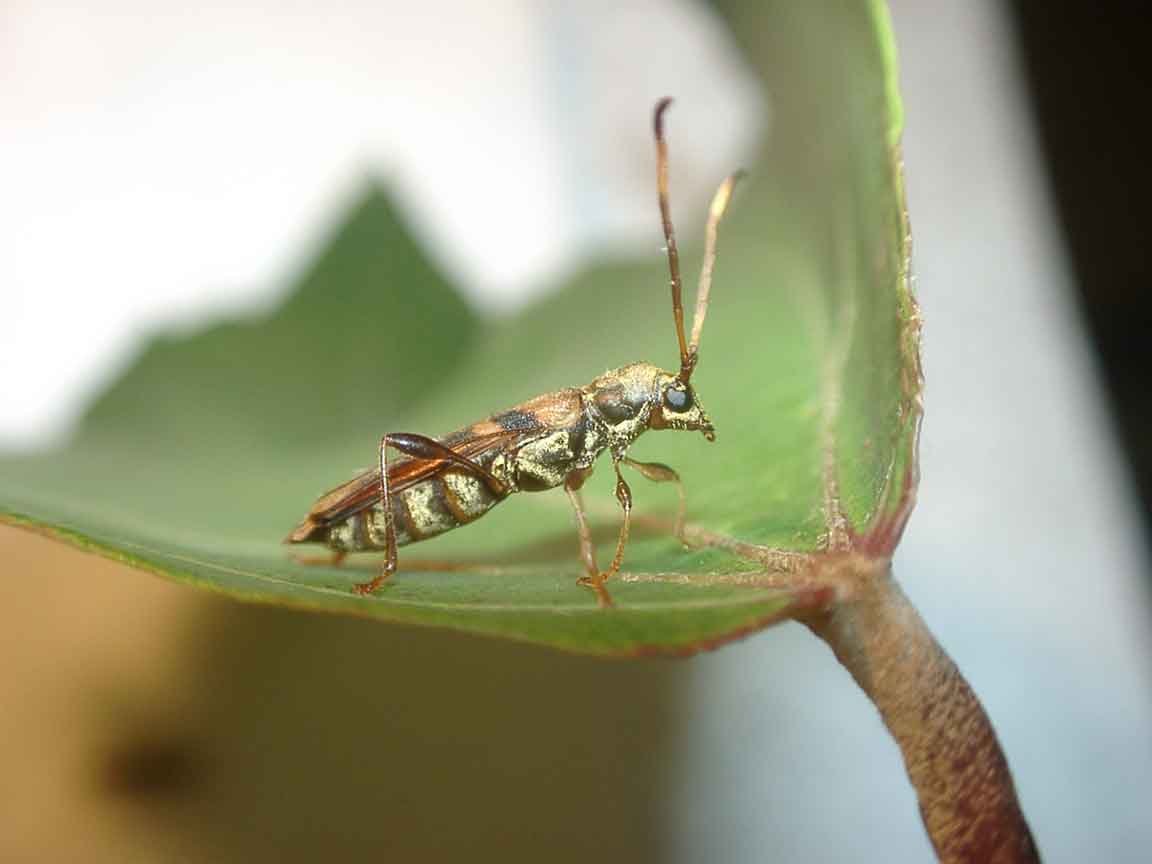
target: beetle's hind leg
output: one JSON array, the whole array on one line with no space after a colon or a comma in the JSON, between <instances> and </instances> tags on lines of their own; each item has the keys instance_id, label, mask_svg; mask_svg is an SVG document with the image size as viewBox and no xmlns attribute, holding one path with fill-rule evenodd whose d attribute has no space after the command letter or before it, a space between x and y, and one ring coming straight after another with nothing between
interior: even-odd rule
<instances>
[{"instance_id":1,"label":"beetle's hind leg","mask_svg":"<svg viewBox=\"0 0 1152 864\"><path fill-rule=\"evenodd\" d=\"M391 505L391 494L388 471L387 448L394 445L392 435L387 434L382 437L379 447L379 465L382 509L385 526L385 560L380 572L370 582L354 584L354 592L364 597L374 592L395 572L397 565L397 546L394 520Z\"/></svg>"},{"instance_id":2,"label":"beetle's hind leg","mask_svg":"<svg viewBox=\"0 0 1152 864\"><path fill-rule=\"evenodd\" d=\"M379 464L382 512L385 525L385 561L378 575L369 582L356 584L353 590L363 596L374 592L397 570L397 544L388 467L387 450L391 447L415 459L452 464L469 472L488 485L493 494L500 496L507 494L507 486L478 463L452 450L440 442L415 433L389 433L382 437L379 447Z\"/></svg>"},{"instance_id":3,"label":"beetle's hind leg","mask_svg":"<svg viewBox=\"0 0 1152 864\"><path fill-rule=\"evenodd\" d=\"M364 596L374 593L396 570L397 558L394 537L392 543L385 551L385 562L377 576L365 583L357 583L352 587L356 594Z\"/></svg>"},{"instance_id":4,"label":"beetle's hind leg","mask_svg":"<svg viewBox=\"0 0 1152 864\"><path fill-rule=\"evenodd\" d=\"M395 436L387 434L382 437L379 447L379 464L382 510L385 527L385 559L379 574L367 583L358 583L354 585L355 593L364 596L375 592L397 569L397 545L394 518L391 505L391 493L388 470L387 450L389 446L396 446ZM403 451L402 447L396 447Z\"/></svg>"}]
</instances>

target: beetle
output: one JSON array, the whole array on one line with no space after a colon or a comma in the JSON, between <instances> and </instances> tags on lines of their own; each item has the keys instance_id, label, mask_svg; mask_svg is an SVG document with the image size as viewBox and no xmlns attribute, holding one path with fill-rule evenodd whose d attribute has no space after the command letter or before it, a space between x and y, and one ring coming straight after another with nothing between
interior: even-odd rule
<instances>
[{"instance_id":1,"label":"beetle","mask_svg":"<svg viewBox=\"0 0 1152 864\"><path fill-rule=\"evenodd\" d=\"M547 393L438 439L397 431L383 436L378 449L378 465L321 496L284 542L326 544L334 553L325 563L338 564L351 552L384 551L384 562L376 578L354 587L362 596L374 592L397 570L397 548L424 540L476 520L513 493L541 491L563 486L575 512L582 561L587 573L577 583L593 590L601 608L613 605L605 583L619 572L628 538L632 501L631 490L620 471L624 464L651 481L675 483L680 501L675 534L684 542L685 495L678 474L665 464L637 462L626 455L630 445L649 429L700 431L709 442L715 440L714 427L689 381L697 364L700 334L707 311L716 251L717 231L741 172L725 178L712 200L706 227L706 241L691 337L686 339L678 254L669 206L667 145L664 134L664 115L673 100L664 98L654 107L653 130L656 144L658 201L668 260L673 314L680 358L680 371L672 373L642 361L606 372L587 385ZM580 490L601 453L609 450L616 476L615 495L624 513L613 558L607 572L598 568ZM407 457L389 462L389 448Z\"/></svg>"}]
</instances>

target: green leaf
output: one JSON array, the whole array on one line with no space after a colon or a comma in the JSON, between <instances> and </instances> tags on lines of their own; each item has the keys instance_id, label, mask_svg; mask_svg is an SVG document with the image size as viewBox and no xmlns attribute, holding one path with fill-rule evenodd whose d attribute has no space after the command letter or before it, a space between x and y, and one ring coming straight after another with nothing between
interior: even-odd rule
<instances>
[{"instance_id":1,"label":"green leaf","mask_svg":"<svg viewBox=\"0 0 1152 864\"><path fill-rule=\"evenodd\" d=\"M635 527L610 611L598 609L592 594L574 584L581 571L569 505L562 491L515 495L476 524L400 552L401 569L377 595L360 598L349 590L380 566L371 556L339 568L298 564L279 542L319 493L375 462L378 437L387 430L442 434L543 392L587 382L605 369L642 359L676 368L663 259L653 257L591 269L558 294L507 322L481 325L409 237L381 190L370 189L280 310L266 320L227 322L190 336L157 338L88 412L71 446L57 452L0 458L0 518L165 576L247 599L462 629L592 653L688 652L719 643L830 599L816 563L820 555L847 549L890 555L911 507L919 410L918 322L906 275L907 237L897 150L900 116L886 12L879 4L780 4L736 4L727 13L771 96L772 131L723 228L713 300L694 383L719 432L714 445L693 434L648 434L630 455L674 465L688 486L691 550L670 536L675 492L634 479ZM602 563L610 558L620 517L603 467L585 489ZM676 142L694 131L677 127L674 108L668 119L675 181ZM683 239L699 226L680 226Z\"/></svg>"}]
</instances>

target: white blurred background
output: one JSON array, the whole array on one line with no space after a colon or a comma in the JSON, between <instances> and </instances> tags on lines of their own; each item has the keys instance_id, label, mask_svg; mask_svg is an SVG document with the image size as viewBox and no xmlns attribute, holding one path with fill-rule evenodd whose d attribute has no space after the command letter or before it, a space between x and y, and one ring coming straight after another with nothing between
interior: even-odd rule
<instances>
[{"instance_id":1,"label":"white blurred background","mask_svg":"<svg viewBox=\"0 0 1152 864\"><path fill-rule=\"evenodd\" d=\"M642 248L654 235L647 108L660 95L677 95L676 124L715 133L677 138L678 207L698 207L712 179L739 162L771 120L753 113L761 98L714 18L698 3L646 0L588 9L564 2L180 5L111 0L91 5L10 0L0 14L0 309L0 445L39 446L62 440L88 397L128 362L146 333L271 306L367 172L387 177L403 198L411 223L479 307L497 315L548 289L585 256ZM1077 318L1006 22L992 2L899 0L893 4L906 104L906 160L928 381L921 501L897 559L897 576L986 704L1013 766L1022 800L1047 861L1143 861L1152 845L1152 700L1146 551L1139 547L1134 508ZM677 861L875 861L923 861L930 855L896 751L869 705L823 646L798 627L787 626L692 662L694 688L682 695L684 749L665 803Z\"/></svg>"},{"instance_id":2,"label":"white blurred background","mask_svg":"<svg viewBox=\"0 0 1152 864\"><path fill-rule=\"evenodd\" d=\"M271 306L369 175L383 177L404 202L413 227L478 306L490 311L512 309L561 279L584 256L631 248L654 236L649 108L661 95L676 94L678 126L714 130L711 138L683 136L677 143L677 210L689 207L750 148L758 125L756 82L740 68L719 21L691 2L602 4L593 17L572 4L507 0L495 3L249 3L183 7L135 0L110 0L92 5L12 0L0 36L0 131L5 157L0 163L0 274L6 322L0 353L5 398L0 401L0 445L38 445L62 439L83 401L129 359L142 337L158 327L193 326L221 315ZM36 357L36 375L25 374L29 357Z\"/></svg>"}]
</instances>

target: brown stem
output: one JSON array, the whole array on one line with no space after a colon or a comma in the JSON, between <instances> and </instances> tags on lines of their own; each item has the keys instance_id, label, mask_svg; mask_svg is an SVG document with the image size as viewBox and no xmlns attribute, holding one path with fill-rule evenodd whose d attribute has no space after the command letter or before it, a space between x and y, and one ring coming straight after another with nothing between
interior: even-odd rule
<instances>
[{"instance_id":1,"label":"brown stem","mask_svg":"<svg viewBox=\"0 0 1152 864\"><path fill-rule=\"evenodd\" d=\"M956 666L938 644L891 574L888 563L847 555L837 567L841 590L836 602L802 621L828 645L880 711L883 720L901 749L909 776L917 792L922 818L941 862L1039 862L1039 855L1018 802L1008 765L986 713Z\"/></svg>"}]
</instances>

